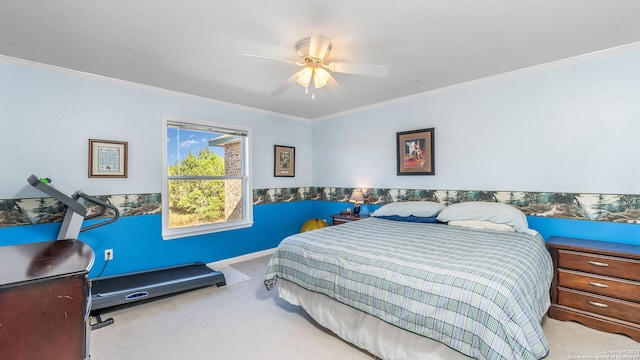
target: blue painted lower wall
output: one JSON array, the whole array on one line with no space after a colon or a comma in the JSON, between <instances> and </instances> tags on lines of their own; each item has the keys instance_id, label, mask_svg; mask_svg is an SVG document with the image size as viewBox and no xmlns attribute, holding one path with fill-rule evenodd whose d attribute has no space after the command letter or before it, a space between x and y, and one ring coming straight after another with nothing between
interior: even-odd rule
<instances>
[{"instance_id":1,"label":"blue painted lower wall","mask_svg":"<svg viewBox=\"0 0 640 360\"><path fill-rule=\"evenodd\" d=\"M574 220L555 218L537 217L527 216L529 227L538 231L546 240L551 236L558 236L578 238L630 244L635 244L640 245L640 226L636 224L631 224L591 221L585 220Z\"/></svg>"},{"instance_id":2,"label":"blue painted lower wall","mask_svg":"<svg viewBox=\"0 0 640 360\"><path fill-rule=\"evenodd\" d=\"M353 205L349 203L311 200L260 205L254 206L254 226L250 228L164 241L161 237L161 215L130 216L121 218L115 223L80 234L80 239L92 247L96 254L95 263L90 273L90 277L96 277L102 270L105 263L103 256L105 249L114 249L114 260L109 263L101 276L120 274L199 261L208 263L277 247L282 239L297 232L305 221L312 218L322 218L330 222L330 215ZM635 244L640 244L640 226L632 224L622 224L582 220L573 220L528 216L529 227L539 231L545 239L553 235ZM7 245L46 241L56 238L60 223L53 224L18 226L0 228L0 245ZM364 204L361 208L362 214L370 213L381 206Z\"/></svg>"},{"instance_id":3,"label":"blue painted lower wall","mask_svg":"<svg viewBox=\"0 0 640 360\"><path fill-rule=\"evenodd\" d=\"M79 239L91 246L95 253L95 262L89 276L96 277L104 267L104 249L114 249L114 260L109 262L102 276L121 274L199 261L207 263L243 255L276 247L284 237L298 232L302 224L314 215L313 201L302 201L298 202L283 203L254 206L254 225L250 228L164 241L161 236L161 215L150 215L123 217L112 224L81 233ZM52 224L20 226L0 228L0 245L7 245L55 240L61 223ZM84 225L92 223L88 221Z\"/></svg>"}]
</instances>

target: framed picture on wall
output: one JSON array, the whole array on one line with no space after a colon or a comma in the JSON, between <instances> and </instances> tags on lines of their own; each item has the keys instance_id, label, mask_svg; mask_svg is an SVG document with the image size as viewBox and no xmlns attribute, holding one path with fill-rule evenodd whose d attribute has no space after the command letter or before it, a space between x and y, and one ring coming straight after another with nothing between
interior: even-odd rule
<instances>
[{"instance_id":1,"label":"framed picture on wall","mask_svg":"<svg viewBox=\"0 0 640 360\"><path fill-rule=\"evenodd\" d=\"M416 130L397 133L397 175L435 175L434 160L434 128Z\"/></svg>"},{"instance_id":2,"label":"framed picture on wall","mask_svg":"<svg viewBox=\"0 0 640 360\"><path fill-rule=\"evenodd\" d=\"M89 139L89 162L88 167L89 169L88 176L98 178L127 178L128 144L127 142L93 139Z\"/></svg>"},{"instance_id":3,"label":"framed picture on wall","mask_svg":"<svg viewBox=\"0 0 640 360\"><path fill-rule=\"evenodd\" d=\"M274 177L295 177L295 147L284 146L280 145L274 145Z\"/></svg>"}]
</instances>

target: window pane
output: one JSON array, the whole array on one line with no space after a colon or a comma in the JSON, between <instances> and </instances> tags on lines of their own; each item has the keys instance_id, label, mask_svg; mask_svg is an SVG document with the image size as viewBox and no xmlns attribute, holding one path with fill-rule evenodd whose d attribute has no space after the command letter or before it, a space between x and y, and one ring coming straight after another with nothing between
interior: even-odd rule
<instances>
[{"instance_id":1,"label":"window pane","mask_svg":"<svg viewBox=\"0 0 640 360\"><path fill-rule=\"evenodd\" d=\"M163 177L162 210L163 238L170 239L250 227L253 223L249 172L250 162L248 154L250 130L227 125L197 120L183 121L164 117L165 130L163 138Z\"/></svg>"},{"instance_id":2,"label":"window pane","mask_svg":"<svg viewBox=\"0 0 640 360\"><path fill-rule=\"evenodd\" d=\"M225 180L169 180L169 229L239 220L243 220L243 209L242 205L243 183L242 179L229 179Z\"/></svg>"},{"instance_id":3,"label":"window pane","mask_svg":"<svg viewBox=\"0 0 640 360\"><path fill-rule=\"evenodd\" d=\"M170 176L216 176L225 175L224 161L225 153L225 147L213 144L214 141L225 136L223 134L198 130L192 130L173 127L167 128L167 136L168 140L167 147L167 161Z\"/></svg>"}]
</instances>

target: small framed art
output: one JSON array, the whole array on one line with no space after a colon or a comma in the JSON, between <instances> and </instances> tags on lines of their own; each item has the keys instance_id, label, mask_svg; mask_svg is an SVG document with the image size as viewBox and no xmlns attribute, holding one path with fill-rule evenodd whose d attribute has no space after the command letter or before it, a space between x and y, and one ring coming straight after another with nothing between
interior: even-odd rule
<instances>
[{"instance_id":1,"label":"small framed art","mask_svg":"<svg viewBox=\"0 0 640 360\"><path fill-rule=\"evenodd\" d=\"M89 162L88 166L89 170L88 177L119 178L127 178L128 144L127 142L105 140L89 139Z\"/></svg>"},{"instance_id":2,"label":"small framed art","mask_svg":"<svg viewBox=\"0 0 640 360\"><path fill-rule=\"evenodd\" d=\"M416 130L397 133L397 175L435 175L434 162L434 128Z\"/></svg>"},{"instance_id":3,"label":"small framed art","mask_svg":"<svg viewBox=\"0 0 640 360\"><path fill-rule=\"evenodd\" d=\"M274 145L274 177L295 177L295 147L284 146L278 145Z\"/></svg>"}]
</instances>

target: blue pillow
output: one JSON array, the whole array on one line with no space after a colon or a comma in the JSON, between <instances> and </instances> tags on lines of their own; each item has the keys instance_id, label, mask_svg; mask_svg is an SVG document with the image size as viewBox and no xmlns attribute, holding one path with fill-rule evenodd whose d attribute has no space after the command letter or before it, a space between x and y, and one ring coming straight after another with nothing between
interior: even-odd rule
<instances>
[{"instance_id":1,"label":"blue pillow","mask_svg":"<svg viewBox=\"0 0 640 360\"><path fill-rule=\"evenodd\" d=\"M413 216L409 216L387 215L389 216L377 216L377 218L398 221L410 222L425 223L438 223L437 216L427 217Z\"/></svg>"},{"instance_id":2,"label":"blue pillow","mask_svg":"<svg viewBox=\"0 0 640 360\"><path fill-rule=\"evenodd\" d=\"M403 216L413 216L426 217L437 216L445 207L445 205L431 201L404 201L400 202L394 202L384 205L373 213L372 216L392 216L396 215Z\"/></svg>"}]
</instances>

